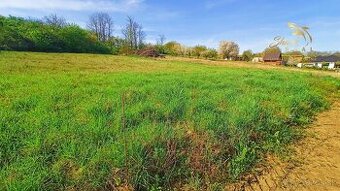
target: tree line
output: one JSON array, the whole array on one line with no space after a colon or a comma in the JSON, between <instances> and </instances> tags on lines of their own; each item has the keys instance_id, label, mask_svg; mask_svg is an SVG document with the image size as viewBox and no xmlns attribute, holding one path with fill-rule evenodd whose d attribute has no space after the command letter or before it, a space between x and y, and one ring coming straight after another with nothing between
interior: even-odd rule
<instances>
[{"instance_id":1,"label":"tree line","mask_svg":"<svg viewBox=\"0 0 340 191\"><path fill-rule=\"evenodd\" d=\"M114 26L112 17L106 13L95 13L89 17L89 19L86 30L75 24L66 22L65 19L54 14L38 19L24 18L11 16L5 17L0 15L0 50L32 51L47 52L63 52L86 53L93 53L116 54L120 53L125 54L132 53L136 50L143 48L145 44L145 39L146 35L141 24L140 24L131 17L127 17L127 24L122 30L123 38L113 36Z\"/></svg>"},{"instance_id":2,"label":"tree line","mask_svg":"<svg viewBox=\"0 0 340 191\"><path fill-rule=\"evenodd\" d=\"M143 29L143 26L133 18L128 16L125 25L121 31L122 37L118 37L113 35L115 29L113 19L108 13L99 12L91 15L89 18L86 29L72 23L68 23L65 19L54 14L46 16L41 19L29 19L11 16L5 17L0 15L0 50L32 51L49 52L63 52L86 53L123 54L133 54L144 48L152 48L162 54L210 59L216 59L218 58L235 60L239 58L239 45L234 42L228 41L221 41L218 50L201 45L190 47L185 46L175 41L171 41L166 43L166 39L164 35L160 35L156 44L145 43L146 34ZM250 60L254 54L250 50L243 52L242 60Z\"/></svg>"},{"instance_id":3,"label":"tree line","mask_svg":"<svg viewBox=\"0 0 340 191\"><path fill-rule=\"evenodd\" d=\"M101 12L92 14L89 18L86 30L75 24L68 23L65 19L54 14L46 16L41 19L28 19L11 16L5 17L0 15L0 50L32 51L53 52L97 53L116 54L132 54L146 47L156 49L159 53L177 56L184 56L209 59L215 59L219 58L228 59L236 59L239 53L239 46L234 42L221 41L218 51L203 45L199 45L192 47L188 47L174 41L166 42L165 35L160 35L155 45L145 43L146 34L143 29L143 26L134 19L128 16L126 20L126 24L121 31L122 37L113 36L114 28L114 22L112 17L106 13Z\"/></svg>"},{"instance_id":4,"label":"tree line","mask_svg":"<svg viewBox=\"0 0 340 191\"><path fill-rule=\"evenodd\" d=\"M121 31L121 37L112 35L115 30L113 17L106 13L100 12L90 15L87 25L85 29L75 24L67 22L65 18L53 14L39 19L23 18L11 16L5 17L0 15L0 50L32 51L47 52L63 52L86 53L121 54L127 55L132 54L136 54L144 49L152 49L161 54L190 57L196 58L213 59L239 60L248 61L252 60L256 56L263 56L263 53L254 54L251 50L246 50L240 56L240 49L237 43L230 41L221 41L217 50L203 45L198 45L191 47L186 46L174 41L166 42L166 38L163 34L158 36L156 44L145 43L146 34L143 29L142 24L138 23L134 18L127 16L126 23ZM264 52L268 51L267 48Z\"/></svg>"},{"instance_id":5,"label":"tree line","mask_svg":"<svg viewBox=\"0 0 340 191\"><path fill-rule=\"evenodd\" d=\"M198 58L211 59L218 59L235 60L239 60L250 61L256 55L250 50L245 50L242 55L238 55L240 54L240 49L238 44L232 41L221 41L219 45L218 49L209 48L203 45L198 45L191 47L186 46L179 43L175 41L171 41L158 48L162 51L166 54L167 54L175 56L181 56Z\"/></svg>"}]
</instances>

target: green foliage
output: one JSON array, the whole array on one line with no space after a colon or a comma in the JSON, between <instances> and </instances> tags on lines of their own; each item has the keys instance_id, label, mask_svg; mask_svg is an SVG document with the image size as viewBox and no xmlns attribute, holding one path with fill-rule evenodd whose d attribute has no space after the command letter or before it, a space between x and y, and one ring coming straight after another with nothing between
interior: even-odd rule
<instances>
[{"instance_id":1,"label":"green foliage","mask_svg":"<svg viewBox=\"0 0 340 191\"><path fill-rule=\"evenodd\" d=\"M55 26L32 20L28 20L21 18L9 16L11 17L1 17L3 25L0 35L0 49L9 50L29 51L52 52L71 52L100 53L111 53L110 47L103 43L98 42L92 34L76 25Z\"/></svg>"},{"instance_id":2,"label":"green foliage","mask_svg":"<svg viewBox=\"0 0 340 191\"><path fill-rule=\"evenodd\" d=\"M202 190L212 189L219 190L226 182L227 177L236 180L252 168L267 153L282 153L289 144L300 136L303 129L299 127L311 122L315 114L329 106L325 98L333 95L338 96L340 80L321 76L282 70L270 70L237 68L207 65L181 61L167 61L135 57L83 54L67 54L12 52L1 52L0 63L0 143L0 190L112 190L126 186L139 190L165 190L184 185Z\"/></svg>"},{"instance_id":3,"label":"green foliage","mask_svg":"<svg viewBox=\"0 0 340 191\"><path fill-rule=\"evenodd\" d=\"M201 56L206 59L217 59L218 55L218 52L214 49L208 49L204 51L201 53Z\"/></svg>"},{"instance_id":4,"label":"green foliage","mask_svg":"<svg viewBox=\"0 0 340 191\"><path fill-rule=\"evenodd\" d=\"M195 45L192 49L192 56L197 57L195 58L200 58L202 56L203 52L204 52L208 49L207 48L206 46L198 45L196 47Z\"/></svg>"},{"instance_id":5,"label":"green foliage","mask_svg":"<svg viewBox=\"0 0 340 191\"><path fill-rule=\"evenodd\" d=\"M181 55L182 53L181 48L182 50L182 45L180 43L173 41L171 41L167 43L164 46L164 51L165 53L170 55L177 56Z\"/></svg>"},{"instance_id":6,"label":"green foliage","mask_svg":"<svg viewBox=\"0 0 340 191\"><path fill-rule=\"evenodd\" d=\"M281 53L282 52L280 48L278 47L269 47L265 49L263 53L265 54L266 53L278 53L276 52Z\"/></svg>"},{"instance_id":7,"label":"green foliage","mask_svg":"<svg viewBox=\"0 0 340 191\"><path fill-rule=\"evenodd\" d=\"M242 60L247 61L247 62L252 60L253 58L253 52L251 50L247 50L243 52L242 56Z\"/></svg>"}]
</instances>

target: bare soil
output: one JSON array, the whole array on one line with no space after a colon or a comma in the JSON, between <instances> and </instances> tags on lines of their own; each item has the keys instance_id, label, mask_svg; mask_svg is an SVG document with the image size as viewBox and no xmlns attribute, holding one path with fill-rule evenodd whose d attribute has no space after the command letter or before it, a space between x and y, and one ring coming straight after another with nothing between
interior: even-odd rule
<instances>
[{"instance_id":1,"label":"bare soil","mask_svg":"<svg viewBox=\"0 0 340 191\"><path fill-rule=\"evenodd\" d=\"M248 177L243 183L227 188L227 190L248 190L252 191L256 190L288 190L311 191L321 190L326 191L340 191L340 102L336 100L331 109L320 114L313 125L307 130L308 132L306 137L294 146L295 153L293 158L287 162L283 162L275 158L267 158L266 170L262 170L262 174L258 176Z\"/></svg>"}]
</instances>

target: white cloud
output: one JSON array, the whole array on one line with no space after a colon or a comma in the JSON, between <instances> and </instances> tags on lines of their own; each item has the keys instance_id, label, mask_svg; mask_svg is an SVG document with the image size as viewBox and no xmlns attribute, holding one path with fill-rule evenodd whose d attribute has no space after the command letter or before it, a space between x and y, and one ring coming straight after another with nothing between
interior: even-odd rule
<instances>
[{"instance_id":1,"label":"white cloud","mask_svg":"<svg viewBox=\"0 0 340 191\"><path fill-rule=\"evenodd\" d=\"M45 9L54 10L61 10L82 11L108 11L123 12L127 12L131 10L139 7L144 0L29 0L31 1L23 0L0 0L0 8L7 9L14 9L37 10L47 10Z\"/></svg>"}]
</instances>

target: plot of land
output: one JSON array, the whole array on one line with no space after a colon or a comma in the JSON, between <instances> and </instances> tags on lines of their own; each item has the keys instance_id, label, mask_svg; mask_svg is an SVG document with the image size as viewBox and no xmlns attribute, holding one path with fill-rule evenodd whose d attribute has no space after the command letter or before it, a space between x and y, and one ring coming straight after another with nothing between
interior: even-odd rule
<instances>
[{"instance_id":1,"label":"plot of land","mask_svg":"<svg viewBox=\"0 0 340 191\"><path fill-rule=\"evenodd\" d=\"M54 54L15 52L0 52L0 190L93 190L118 189L153 190L171 188L194 190L217 190L229 183L236 181L247 172L251 172L256 164L261 163L266 155L286 155L287 146L305 134L304 126L311 123L317 113L328 108L331 100L339 99L340 80L320 73L293 71L278 67L267 68L257 65L253 68L250 64L232 64L226 66L218 62L208 63L178 59L158 60L134 57L82 54Z\"/></svg>"}]
</instances>

